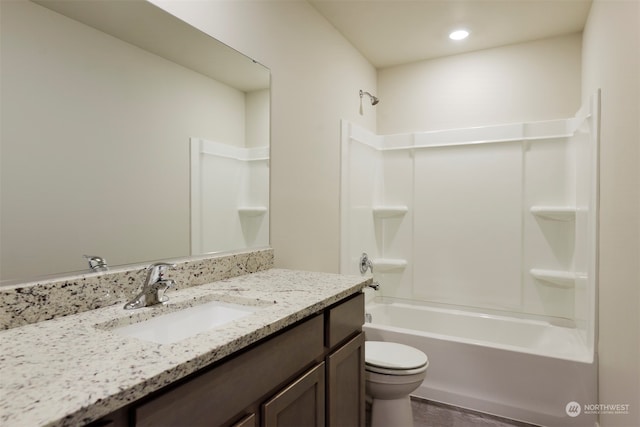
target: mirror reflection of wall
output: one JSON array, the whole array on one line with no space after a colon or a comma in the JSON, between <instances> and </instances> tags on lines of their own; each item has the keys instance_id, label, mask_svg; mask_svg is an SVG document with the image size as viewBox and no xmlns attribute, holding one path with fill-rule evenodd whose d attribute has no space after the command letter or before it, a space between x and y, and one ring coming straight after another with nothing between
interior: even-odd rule
<instances>
[{"instance_id":1,"label":"mirror reflection of wall","mask_svg":"<svg viewBox=\"0 0 640 427\"><path fill-rule=\"evenodd\" d=\"M190 255L190 137L199 137L239 147L268 145L268 70L247 60L248 65L262 68L267 85L249 90L235 87L154 54L31 2L2 2L2 76L1 215L0 280L30 279L39 276L87 269L83 254L101 255L113 266ZM234 250L242 247L219 247L215 250Z\"/></svg>"}]
</instances>

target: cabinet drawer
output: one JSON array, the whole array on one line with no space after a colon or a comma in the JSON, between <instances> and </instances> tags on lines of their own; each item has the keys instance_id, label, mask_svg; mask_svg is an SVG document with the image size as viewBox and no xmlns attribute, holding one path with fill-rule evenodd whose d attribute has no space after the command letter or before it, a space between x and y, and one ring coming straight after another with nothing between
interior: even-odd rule
<instances>
[{"instance_id":1,"label":"cabinet drawer","mask_svg":"<svg viewBox=\"0 0 640 427\"><path fill-rule=\"evenodd\" d=\"M291 379L323 355L323 316L319 315L285 332L199 376L169 391L150 401L135 408L136 426L177 425L202 426L221 425L238 414L254 402L272 391L279 385Z\"/></svg>"},{"instance_id":2,"label":"cabinet drawer","mask_svg":"<svg viewBox=\"0 0 640 427\"><path fill-rule=\"evenodd\" d=\"M326 337L326 346L332 348L355 333L361 331L364 320L364 293L359 293L346 301L326 311L326 325L325 329Z\"/></svg>"}]
</instances>

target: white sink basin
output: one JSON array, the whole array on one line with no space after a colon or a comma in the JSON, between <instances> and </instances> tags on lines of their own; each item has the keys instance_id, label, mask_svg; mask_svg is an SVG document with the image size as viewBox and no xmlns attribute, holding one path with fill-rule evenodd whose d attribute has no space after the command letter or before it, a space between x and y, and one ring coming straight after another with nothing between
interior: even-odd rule
<instances>
[{"instance_id":1,"label":"white sink basin","mask_svg":"<svg viewBox=\"0 0 640 427\"><path fill-rule=\"evenodd\" d=\"M171 312L146 320L124 326L113 328L112 332L124 336L131 337L162 344L174 343L239 319L258 311L262 307L227 303L218 301L209 302Z\"/></svg>"}]
</instances>

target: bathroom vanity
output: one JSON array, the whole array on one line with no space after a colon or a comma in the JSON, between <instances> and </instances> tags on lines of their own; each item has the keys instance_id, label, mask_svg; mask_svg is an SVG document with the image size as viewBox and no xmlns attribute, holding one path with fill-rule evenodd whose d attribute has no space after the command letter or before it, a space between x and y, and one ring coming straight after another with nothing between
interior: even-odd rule
<instances>
[{"instance_id":1,"label":"bathroom vanity","mask_svg":"<svg viewBox=\"0 0 640 427\"><path fill-rule=\"evenodd\" d=\"M132 312L117 305L0 331L1 348L0 385L3 396L0 402L0 425L95 426L207 425L224 426L329 425L364 425L364 298L361 290L371 280L352 276L269 269L263 271L183 289L169 294L171 300L166 306L141 308ZM117 334L117 327L158 315L153 311L196 304L212 298L223 302L253 304L258 308L251 314L227 324L172 343L160 344Z\"/></svg>"},{"instance_id":2,"label":"bathroom vanity","mask_svg":"<svg viewBox=\"0 0 640 427\"><path fill-rule=\"evenodd\" d=\"M195 373L186 378L97 421L93 426L184 426L229 426L330 425L364 426L364 335L361 329L364 316L364 296L359 292L277 334Z\"/></svg>"}]
</instances>

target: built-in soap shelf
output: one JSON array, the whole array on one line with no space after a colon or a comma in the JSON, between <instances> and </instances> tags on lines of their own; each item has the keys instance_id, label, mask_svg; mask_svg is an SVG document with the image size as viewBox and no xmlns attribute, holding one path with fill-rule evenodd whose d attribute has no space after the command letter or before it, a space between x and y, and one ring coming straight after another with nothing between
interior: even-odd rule
<instances>
[{"instance_id":1,"label":"built-in soap shelf","mask_svg":"<svg viewBox=\"0 0 640 427\"><path fill-rule=\"evenodd\" d=\"M374 217L379 218L386 218L401 217L405 215L408 211L408 206L404 205L378 205L372 207Z\"/></svg>"},{"instance_id":2,"label":"built-in soap shelf","mask_svg":"<svg viewBox=\"0 0 640 427\"><path fill-rule=\"evenodd\" d=\"M530 274L531 276L549 286L566 289L574 288L576 280L584 278L584 274L568 271L538 269L531 269Z\"/></svg>"},{"instance_id":3,"label":"built-in soap shelf","mask_svg":"<svg viewBox=\"0 0 640 427\"><path fill-rule=\"evenodd\" d=\"M404 259L380 258L372 259L372 263L374 268L374 271L379 272L384 272L397 271L404 270L408 264L406 260Z\"/></svg>"},{"instance_id":4,"label":"built-in soap shelf","mask_svg":"<svg viewBox=\"0 0 640 427\"><path fill-rule=\"evenodd\" d=\"M241 216L250 217L255 217L264 215L268 211L267 207L261 206L245 206L241 207L238 207L238 212Z\"/></svg>"},{"instance_id":5,"label":"built-in soap shelf","mask_svg":"<svg viewBox=\"0 0 640 427\"><path fill-rule=\"evenodd\" d=\"M571 221L575 220L576 212L577 211L576 207L568 206L532 206L529 211L534 215L542 218L560 221Z\"/></svg>"}]
</instances>

